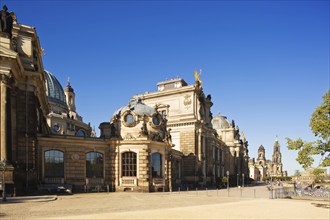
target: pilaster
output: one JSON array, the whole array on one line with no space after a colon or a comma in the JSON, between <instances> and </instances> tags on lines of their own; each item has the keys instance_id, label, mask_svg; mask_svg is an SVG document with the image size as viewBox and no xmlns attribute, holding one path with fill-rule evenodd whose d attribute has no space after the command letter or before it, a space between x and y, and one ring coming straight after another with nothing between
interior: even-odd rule
<instances>
[{"instance_id":1,"label":"pilaster","mask_svg":"<svg viewBox=\"0 0 330 220\"><path fill-rule=\"evenodd\" d=\"M7 115L7 107L6 109L7 103L7 89L9 80L9 76L2 74L1 76L0 74L1 99L1 119L0 124L1 132L0 136L1 152L1 158L0 156L1 161L6 160L7 160Z\"/></svg>"}]
</instances>

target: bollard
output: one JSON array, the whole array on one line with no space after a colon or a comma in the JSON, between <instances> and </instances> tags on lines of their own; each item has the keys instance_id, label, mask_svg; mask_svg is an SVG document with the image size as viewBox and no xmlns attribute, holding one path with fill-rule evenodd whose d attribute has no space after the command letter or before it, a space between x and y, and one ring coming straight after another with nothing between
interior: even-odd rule
<instances>
[{"instance_id":1,"label":"bollard","mask_svg":"<svg viewBox=\"0 0 330 220\"><path fill-rule=\"evenodd\" d=\"M188 195L189 193L189 188L188 187L186 188Z\"/></svg>"},{"instance_id":2,"label":"bollard","mask_svg":"<svg viewBox=\"0 0 330 220\"><path fill-rule=\"evenodd\" d=\"M272 187L270 187L269 192L269 199L273 199L273 191Z\"/></svg>"},{"instance_id":3,"label":"bollard","mask_svg":"<svg viewBox=\"0 0 330 220\"><path fill-rule=\"evenodd\" d=\"M256 190L254 188L254 198L256 198Z\"/></svg>"},{"instance_id":4,"label":"bollard","mask_svg":"<svg viewBox=\"0 0 330 220\"><path fill-rule=\"evenodd\" d=\"M110 189L109 191L109 185L107 185L107 191L109 194Z\"/></svg>"}]
</instances>

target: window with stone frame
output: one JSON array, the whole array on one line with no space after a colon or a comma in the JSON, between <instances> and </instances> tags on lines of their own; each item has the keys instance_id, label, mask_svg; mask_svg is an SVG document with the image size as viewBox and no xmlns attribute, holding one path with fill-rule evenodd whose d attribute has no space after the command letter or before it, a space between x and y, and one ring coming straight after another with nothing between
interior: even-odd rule
<instances>
[{"instance_id":1,"label":"window with stone frame","mask_svg":"<svg viewBox=\"0 0 330 220\"><path fill-rule=\"evenodd\" d=\"M137 154L134 152L126 152L122 153L122 158L121 162L122 174L123 177L136 177L137 175Z\"/></svg>"},{"instance_id":2,"label":"window with stone frame","mask_svg":"<svg viewBox=\"0 0 330 220\"><path fill-rule=\"evenodd\" d=\"M86 153L86 177L89 178L103 178L103 154L99 152L93 152L95 151Z\"/></svg>"},{"instance_id":3,"label":"window with stone frame","mask_svg":"<svg viewBox=\"0 0 330 220\"><path fill-rule=\"evenodd\" d=\"M162 178L162 155L159 153L153 153L151 157L151 161L152 175L153 178Z\"/></svg>"},{"instance_id":4,"label":"window with stone frame","mask_svg":"<svg viewBox=\"0 0 330 220\"><path fill-rule=\"evenodd\" d=\"M44 152L44 162L45 174L44 172L45 177L64 177L64 154L62 151L56 150L49 150Z\"/></svg>"},{"instance_id":5,"label":"window with stone frame","mask_svg":"<svg viewBox=\"0 0 330 220\"><path fill-rule=\"evenodd\" d=\"M79 129L76 133L75 135L79 137L85 137L86 135L85 131L83 129Z\"/></svg>"}]
</instances>

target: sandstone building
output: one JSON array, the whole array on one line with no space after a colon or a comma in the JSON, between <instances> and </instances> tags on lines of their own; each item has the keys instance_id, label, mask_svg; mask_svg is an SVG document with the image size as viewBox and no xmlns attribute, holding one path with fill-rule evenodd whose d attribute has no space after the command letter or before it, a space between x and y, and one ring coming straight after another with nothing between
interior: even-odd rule
<instances>
[{"instance_id":1,"label":"sandstone building","mask_svg":"<svg viewBox=\"0 0 330 220\"><path fill-rule=\"evenodd\" d=\"M101 135L97 138L89 123L84 122L82 117L78 114L75 103L75 92L69 81L65 89L51 72L45 70L42 60L42 50L35 28L17 22L16 15L4 6L0 13L0 38L1 112L0 125L1 161L5 162L5 183L9 191L23 192L40 188L44 189L65 184L73 187L77 191L91 190L97 187L106 187L112 191L164 191L175 190L182 185L197 186L216 186L226 173L240 179L249 176L248 161L248 143L233 121L229 123L225 117L220 115L213 117L211 111L212 102L211 95L204 94L199 74L195 70L195 84L189 85L179 78L158 83L158 91L134 96L129 103L115 111L110 121L101 123L99 127Z\"/></svg>"},{"instance_id":2,"label":"sandstone building","mask_svg":"<svg viewBox=\"0 0 330 220\"><path fill-rule=\"evenodd\" d=\"M275 142L272 156L272 160L266 160L265 153L265 148L261 145L258 150L258 156L256 161L255 158L250 159L249 164L250 174L250 178L251 178L258 181L262 181L264 179L262 178L271 177L287 176L287 171L283 171L282 168L283 167L282 160L282 155L281 155L279 142L277 136Z\"/></svg>"}]
</instances>

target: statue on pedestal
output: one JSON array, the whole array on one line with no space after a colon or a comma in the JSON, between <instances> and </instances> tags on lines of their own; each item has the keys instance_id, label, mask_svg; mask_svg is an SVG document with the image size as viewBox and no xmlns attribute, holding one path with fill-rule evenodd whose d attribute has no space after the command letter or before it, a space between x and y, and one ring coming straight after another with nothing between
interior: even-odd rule
<instances>
[{"instance_id":1,"label":"statue on pedestal","mask_svg":"<svg viewBox=\"0 0 330 220\"><path fill-rule=\"evenodd\" d=\"M8 9L6 5L4 5L3 8L4 9L0 11L0 32L6 33L10 35L11 37L11 33L13 24L13 19L10 13L6 11L8 10Z\"/></svg>"}]
</instances>

